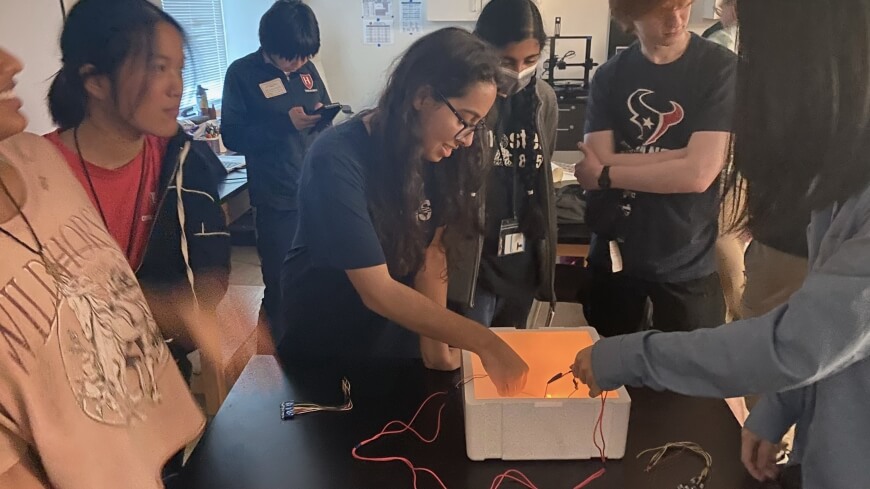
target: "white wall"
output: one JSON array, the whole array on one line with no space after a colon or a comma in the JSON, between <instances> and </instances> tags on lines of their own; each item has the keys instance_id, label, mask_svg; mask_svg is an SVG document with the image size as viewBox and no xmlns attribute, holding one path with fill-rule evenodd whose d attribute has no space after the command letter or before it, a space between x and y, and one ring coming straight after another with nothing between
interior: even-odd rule
<instances>
[{"instance_id":1,"label":"white wall","mask_svg":"<svg viewBox=\"0 0 870 489\"><path fill-rule=\"evenodd\" d=\"M715 0L705 0L702 2L698 2L694 5L689 24L689 30L690 30L700 35L705 30L714 24L717 20L705 18L705 10L711 10L707 4L712 1L715 5Z\"/></svg>"},{"instance_id":2,"label":"white wall","mask_svg":"<svg viewBox=\"0 0 870 489\"><path fill-rule=\"evenodd\" d=\"M258 33L260 17L273 5L274 0L223 0L223 10L225 29L225 36L227 47L227 58L230 63L258 49L259 45Z\"/></svg>"},{"instance_id":3,"label":"white wall","mask_svg":"<svg viewBox=\"0 0 870 489\"><path fill-rule=\"evenodd\" d=\"M607 56L609 23L610 15L607 0L542 0L541 5L545 28L549 36L553 34L556 16L562 16L561 36L581 36L588 35L592 36L592 58L596 63L603 64L606 60ZM562 56L569 50L577 51L577 56L566 61L580 63L584 61L585 45L582 41L561 40L556 43L557 56ZM583 69L575 68L574 70L556 71L556 78L580 77ZM549 57L549 47L545 54Z\"/></svg>"},{"instance_id":4,"label":"white wall","mask_svg":"<svg viewBox=\"0 0 870 489\"><path fill-rule=\"evenodd\" d=\"M390 65L416 38L443 27L451 25L459 25L471 29L473 24L425 23L421 34L415 35L401 34L398 29L398 14L399 0L393 0L397 15L396 24L395 44L381 47L363 45L361 0L305 0L315 12L320 24L322 47L319 60L328 79L331 98L335 101L350 105L357 111L374 105L385 83L385 77ZM430 0L423 0L425 13L425 2Z\"/></svg>"},{"instance_id":5,"label":"white wall","mask_svg":"<svg viewBox=\"0 0 870 489\"><path fill-rule=\"evenodd\" d=\"M51 78L60 67L59 37L62 29L62 18L58 0L0 0L0 46L15 55L24 62L25 70L17 78L17 94L24 103L23 111L29 119L28 131L40 134L51 131L54 127L46 106L46 97ZM257 33L260 17L272 4L275 0L223 0L228 57L232 61L258 48L259 44ZM78 0L64 0L67 12ZM161 0L151 0L155 5L160 6Z\"/></svg>"},{"instance_id":6,"label":"white wall","mask_svg":"<svg viewBox=\"0 0 870 489\"><path fill-rule=\"evenodd\" d=\"M307 0L320 20L323 46L318 61L327 80L333 100L352 105L356 111L374 105L391 62L403 52L418 36L396 33L396 44L379 48L362 44L360 0ZM24 102L24 110L30 120L29 131L40 133L49 132L53 127L44 102L50 79L59 67L58 39L62 25L59 5L56 0L0 0L0 45L25 61L25 70L18 78L18 94ZM556 15L563 18L562 35L593 35L593 58L600 63L605 62L609 16L606 0L540 0L546 29L551 35ZM272 4L274 0L224 0L224 11L228 57L231 61L257 49L259 44L257 33L260 17ZM713 22L703 19L700 8L695 8L690 28L699 32ZM446 23L425 23L423 34L450 25ZM558 51L574 48L567 40L557 46ZM69 9L77 0L64 0ZM471 30L473 24L456 24ZM159 6L161 0L150 0ZM394 0L394 6L398 8L398 0ZM575 61L582 61L582 54Z\"/></svg>"},{"instance_id":7,"label":"white wall","mask_svg":"<svg viewBox=\"0 0 870 489\"><path fill-rule=\"evenodd\" d=\"M23 111L29 119L28 131L40 134L51 131L54 127L48 114L45 100L51 78L60 67L59 38L62 26L62 18L59 3L55 0L0 0L0 46L21 59L25 66L24 70L17 78L16 92L24 104ZM70 6L74 2L66 1Z\"/></svg>"},{"instance_id":8,"label":"white wall","mask_svg":"<svg viewBox=\"0 0 870 489\"><path fill-rule=\"evenodd\" d=\"M373 105L383 87L390 65L419 35L400 34L396 18L395 44L381 47L363 45L362 36L360 0L304 0L312 7L320 23L322 46L320 54L315 60L324 76L333 99L359 110ZM609 10L606 0L539 0L547 34L552 34L556 16L562 16L562 35L593 35L593 59L600 64L606 61L609 21ZM259 45L257 32L260 18L275 0L223 0L228 60L233 61L257 49ZM427 23L420 35L451 25L472 29L473 23ZM690 28L701 31L713 22L702 20L700 9L695 8ZM562 53L568 49L580 50L581 45L562 40L556 47ZM577 72L560 72L559 76L574 76ZM393 0L398 15L399 0ZM581 63L583 53L573 60ZM425 2L439 0L423 0L425 13Z\"/></svg>"},{"instance_id":9,"label":"white wall","mask_svg":"<svg viewBox=\"0 0 870 489\"><path fill-rule=\"evenodd\" d=\"M379 48L362 44L360 0L307 0L319 19L323 46L320 59L329 80L332 98L352 106L357 110L373 105L385 82L385 76L392 61L400 55L419 35L401 34L398 30L398 17L395 44ZM547 34L552 34L556 15L563 17L562 35L593 35L593 58L600 63L606 59L609 13L606 0L540 0ZM455 25L473 30L473 23L462 23L426 22L422 35L446 26ZM567 41L556 46L558 50L572 49L576 47ZM394 7L398 8L399 0L394 0ZM574 60L582 61L582 54ZM571 73L562 73L565 77Z\"/></svg>"}]
</instances>

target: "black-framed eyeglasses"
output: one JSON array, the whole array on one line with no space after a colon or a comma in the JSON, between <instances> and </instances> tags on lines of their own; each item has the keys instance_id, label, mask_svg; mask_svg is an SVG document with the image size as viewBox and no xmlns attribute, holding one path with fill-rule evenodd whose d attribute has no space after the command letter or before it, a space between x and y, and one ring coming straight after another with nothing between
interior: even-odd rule
<instances>
[{"instance_id":1,"label":"black-framed eyeglasses","mask_svg":"<svg viewBox=\"0 0 870 489\"><path fill-rule=\"evenodd\" d=\"M485 129L486 127L485 120L481 119L477 124L473 125L467 122L453 105L449 101L444 95L437 91L436 94L441 100L453 113L463 127L454 137L455 140L460 141L468 137L469 135L474 134Z\"/></svg>"}]
</instances>

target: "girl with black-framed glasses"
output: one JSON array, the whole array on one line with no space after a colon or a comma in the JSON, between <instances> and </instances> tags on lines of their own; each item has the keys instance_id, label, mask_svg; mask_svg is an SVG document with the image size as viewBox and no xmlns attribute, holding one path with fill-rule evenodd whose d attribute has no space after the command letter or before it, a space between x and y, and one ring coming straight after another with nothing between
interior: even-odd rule
<instances>
[{"instance_id":1,"label":"girl with black-framed glasses","mask_svg":"<svg viewBox=\"0 0 870 489\"><path fill-rule=\"evenodd\" d=\"M428 368L450 371L459 367L459 348L477 353L502 395L513 395L523 388L528 367L510 347L489 330L446 309L448 261L456 258L460 242L480 232L478 194L485 169L480 163L482 143L477 134L496 97L499 58L484 42L462 29L448 28L429 34L413 44L396 65L376 108L324 133L311 148L304 163L299 188L300 221L294 243L282 270L282 290L287 332L277 348L282 360L291 365L317 361L352 362L368 358L421 358Z\"/></svg>"}]
</instances>

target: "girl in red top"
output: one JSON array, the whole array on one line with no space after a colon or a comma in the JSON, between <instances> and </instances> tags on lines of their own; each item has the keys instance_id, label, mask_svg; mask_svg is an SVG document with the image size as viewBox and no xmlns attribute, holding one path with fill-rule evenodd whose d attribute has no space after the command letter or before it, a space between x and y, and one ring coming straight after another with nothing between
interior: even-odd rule
<instances>
[{"instance_id":1,"label":"girl in red top","mask_svg":"<svg viewBox=\"0 0 870 489\"><path fill-rule=\"evenodd\" d=\"M184 31L174 19L146 0L81 0L70 12L61 37L62 67L54 79L48 96L50 112L60 129L46 136L60 150L135 272L164 334L172 339L173 352L186 376L190 374L186 356L195 346L190 332L179 326L187 314L213 311L227 289L231 245L218 199L216 174L210 165L222 166L204 144L194 142L178 129L177 119L183 90Z\"/></svg>"}]
</instances>

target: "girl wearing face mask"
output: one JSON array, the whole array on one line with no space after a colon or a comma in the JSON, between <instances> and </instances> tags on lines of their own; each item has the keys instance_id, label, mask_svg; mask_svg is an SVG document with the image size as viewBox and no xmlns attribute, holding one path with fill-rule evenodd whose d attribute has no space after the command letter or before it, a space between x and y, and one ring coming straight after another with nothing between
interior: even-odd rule
<instances>
[{"instance_id":1,"label":"girl wearing face mask","mask_svg":"<svg viewBox=\"0 0 870 489\"><path fill-rule=\"evenodd\" d=\"M451 298L468 317L485 325L524 327L534 298L555 304L554 281L556 230L552 176L550 163L555 144L558 111L554 90L536 77L540 57L546 38L540 11L531 0L492 0L483 10L476 25L475 34L498 50L502 60L499 96L487 121L491 134L484 162L491 167L484 189L485 217L485 234L476 247L472 244L468 247L481 253L466 253L466 260L451 267Z\"/></svg>"},{"instance_id":2,"label":"girl wearing face mask","mask_svg":"<svg viewBox=\"0 0 870 489\"><path fill-rule=\"evenodd\" d=\"M523 389L528 366L505 342L489 330L446 309L448 260L455 256L458 242L480 231L476 200L482 179L480 134L483 120L496 99L499 59L495 52L469 32L450 27L427 35L413 44L395 66L376 108L322 134L306 155L299 184L299 223L293 246L282 269L282 293L287 330L277 350L284 363L353 362L365 358L421 358L428 368L450 371L460 367L459 348L477 353L500 393L512 396Z\"/></svg>"}]
</instances>

